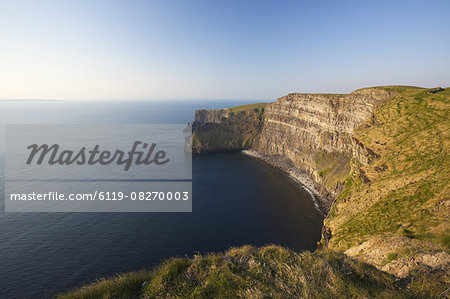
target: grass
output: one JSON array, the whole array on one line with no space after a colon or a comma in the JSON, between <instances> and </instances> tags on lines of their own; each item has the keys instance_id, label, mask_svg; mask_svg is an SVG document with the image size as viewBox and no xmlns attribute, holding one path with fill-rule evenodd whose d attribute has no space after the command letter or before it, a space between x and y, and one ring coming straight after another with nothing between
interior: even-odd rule
<instances>
[{"instance_id":1,"label":"grass","mask_svg":"<svg viewBox=\"0 0 450 299\"><path fill-rule=\"evenodd\" d=\"M298 253L279 246L271 245L258 248L247 246L231 249L223 254L212 254L190 258L174 258L165 262L152 271L134 272L108 279L103 279L93 284L59 295L59 299L82 298L246 298L393 298L411 298L422 295L424 286L414 285L414 292L407 292L393 276L378 270L372 266L332 251ZM438 286L434 292L442 292L442 286Z\"/></svg>"},{"instance_id":2,"label":"grass","mask_svg":"<svg viewBox=\"0 0 450 299\"><path fill-rule=\"evenodd\" d=\"M333 169L331 168L327 168L325 169L324 169L318 172L319 176L323 177Z\"/></svg>"},{"instance_id":3,"label":"grass","mask_svg":"<svg viewBox=\"0 0 450 299\"><path fill-rule=\"evenodd\" d=\"M444 95L450 95L450 87L446 87L445 86L444 91L439 92L439 94Z\"/></svg>"},{"instance_id":4,"label":"grass","mask_svg":"<svg viewBox=\"0 0 450 299\"><path fill-rule=\"evenodd\" d=\"M312 93L312 95L316 95L328 97L335 98L337 98L345 96L345 94L341 94L327 93Z\"/></svg>"},{"instance_id":5,"label":"grass","mask_svg":"<svg viewBox=\"0 0 450 299\"><path fill-rule=\"evenodd\" d=\"M334 209L340 212L328 215L325 223L332 228L333 234L330 243L331 248L345 250L368 240L374 236L386 233L393 233L425 242L431 242L443 250L450 251L448 237L450 230L449 224L450 212L447 204L450 181L450 135L450 96L443 92L432 94L426 93L426 89L406 86L388 86L383 88L394 91L398 94L373 114L377 121L376 125L367 123L354 132L355 137L379 154L380 158L365 166L360 166L371 180L370 184L361 184L358 180L357 169L347 180L347 185L343 192L334 203Z\"/></svg>"},{"instance_id":6,"label":"grass","mask_svg":"<svg viewBox=\"0 0 450 299\"><path fill-rule=\"evenodd\" d=\"M398 254L396 253L392 253L388 254L387 258L388 262L390 262L398 258Z\"/></svg>"},{"instance_id":7,"label":"grass","mask_svg":"<svg viewBox=\"0 0 450 299\"><path fill-rule=\"evenodd\" d=\"M383 89L390 91L403 92L415 92L420 90L424 90L424 88L415 86L397 85L389 85L387 86L378 86L374 88L378 88Z\"/></svg>"},{"instance_id":8,"label":"grass","mask_svg":"<svg viewBox=\"0 0 450 299\"><path fill-rule=\"evenodd\" d=\"M255 104L250 104L237 106L229 108L228 109L229 111L237 113L238 112L253 110L260 110L265 108L265 106L269 103L253 103Z\"/></svg>"},{"instance_id":9,"label":"grass","mask_svg":"<svg viewBox=\"0 0 450 299\"><path fill-rule=\"evenodd\" d=\"M335 152L333 153L321 152L315 153L315 165L319 175L322 179L322 184L328 188L332 189L339 183L344 181L349 174L351 169L350 166L350 157L344 154Z\"/></svg>"},{"instance_id":10,"label":"grass","mask_svg":"<svg viewBox=\"0 0 450 299\"><path fill-rule=\"evenodd\" d=\"M132 272L109 278L103 278L92 284L84 286L76 290L58 295L57 298L133 298L139 298L141 295L141 287L143 282L152 279L152 273L147 271L139 271L137 272Z\"/></svg>"}]
</instances>

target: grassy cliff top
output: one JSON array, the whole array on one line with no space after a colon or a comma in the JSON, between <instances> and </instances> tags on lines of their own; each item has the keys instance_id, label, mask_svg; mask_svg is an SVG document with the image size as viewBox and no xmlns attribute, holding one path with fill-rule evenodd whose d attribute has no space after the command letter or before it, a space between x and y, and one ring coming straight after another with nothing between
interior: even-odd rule
<instances>
[{"instance_id":1,"label":"grassy cliff top","mask_svg":"<svg viewBox=\"0 0 450 299\"><path fill-rule=\"evenodd\" d=\"M395 91L395 95L381 107L375 111L372 118L358 128L352 135L380 156L368 165L353 165L353 173L347 180L347 187L334 203L325 223L334 232L329 245L332 249L345 250L353 247L355 254L361 250L361 257L371 251L388 252L392 258L378 261L379 265L394 260L413 256L421 252L450 251L450 204L448 195L450 184L450 97L447 89L433 93L437 88L428 89L406 86L386 86L378 87ZM369 182L363 182L360 172L365 174Z\"/></svg>"},{"instance_id":2,"label":"grassy cliff top","mask_svg":"<svg viewBox=\"0 0 450 299\"><path fill-rule=\"evenodd\" d=\"M234 112L239 112L251 110L257 110L262 109L269 103L253 103L255 104L250 104L237 106L229 108L228 109L229 111Z\"/></svg>"},{"instance_id":3,"label":"grassy cliff top","mask_svg":"<svg viewBox=\"0 0 450 299\"><path fill-rule=\"evenodd\" d=\"M388 85L386 86L377 86L372 88L375 88L382 89L399 92L410 91L416 91L425 90L426 88L419 87L415 86L399 85Z\"/></svg>"},{"instance_id":4,"label":"grassy cliff top","mask_svg":"<svg viewBox=\"0 0 450 299\"><path fill-rule=\"evenodd\" d=\"M357 91L379 89L398 93L408 91L406 92L411 92L422 90L428 90L425 88L413 86L395 85L387 85L389 86L384 86L366 87L358 89L346 94L347 93L290 93L290 95L301 94L306 94L319 96L330 97L334 98L335 97L343 97Z\"/></svg>"},{"instance_id":5,"label":"grassy cliff top","mask_svg":"<svg viewBox=\"0 0 450 299\"><path fill-rule=\"evenodd\" d=\"M190 258L174 258L165 262L151 272L146 271L134 272L108 279L103 279L93 284L59 296L60 299L79 298L239 298L381 298L412 298L418 296L438 295L442 288L431 276L422 281L406 282L398 281L394 277L371 266L339 254L327 251L312 253L306 252L298 253L282 247L272 245L259 248L248 246L233 248L223 254L212 254ZM403 289L407 284L409 288L408 292ZM427 291L422 291L425 283Z\"/></svg>"}]
</instances>

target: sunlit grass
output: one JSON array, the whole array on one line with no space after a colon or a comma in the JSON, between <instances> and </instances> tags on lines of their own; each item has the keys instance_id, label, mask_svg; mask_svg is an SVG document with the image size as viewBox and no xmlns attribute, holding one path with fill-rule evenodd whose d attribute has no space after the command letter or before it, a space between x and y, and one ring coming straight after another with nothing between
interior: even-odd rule
<instances>
[{"instance_id":1,"label":"sunlit grass","mask_svg":"<svg viewBox=\"0 0 450 299\"><path fill-rule=\"evenodd\" d=\"M142 271L100 281L96 283L59 296L59 298L127 298L139 297L144 298L300 298L406 298L411 296L399 287L394 277L369 265L336 253L327 251L312 253L308 252L298 253L282 247L272 245L259 248L248 246L233 248L223 254L212 254L190 258L175 258L167 261L151 272Z\"/></svg>"}]
</instances>

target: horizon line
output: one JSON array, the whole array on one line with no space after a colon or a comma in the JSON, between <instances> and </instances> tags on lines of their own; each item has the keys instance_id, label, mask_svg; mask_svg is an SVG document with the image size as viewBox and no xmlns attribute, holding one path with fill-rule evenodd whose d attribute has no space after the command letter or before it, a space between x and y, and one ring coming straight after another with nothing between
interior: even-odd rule
<instances>
[{"instance_id":1,"label":"horizon line","mask_svg":"<svg viewBox=\"0 0 450 299\"><path fill-rule=\"evenodd\" d=\"M288 92L283 95L272 98L207 98L203 97L197 98L150 98L96 98L84 98L68 99L60 98L62 99L46 98L0 98L0 102L26 102L39 101L43 102L46 101L50 102L65 101L261 101L265 102L270 101L275 101L279 98L285 95L296 93L307 94L349 94L357 90L369 88L402 86L407 87L415 87L424 89L428 89L440 87L445 89L450 88L450 86L446 87L438 86L438 85L431 87L425 87L413 85L404 84L393 84L391 85L387 85L367 86L351 90L344 93L340 92L334 92L330 91L326 92L321 91L319 92L310 91L306 92L296 91L292 91Z\"/></svg>"}]
</instances>

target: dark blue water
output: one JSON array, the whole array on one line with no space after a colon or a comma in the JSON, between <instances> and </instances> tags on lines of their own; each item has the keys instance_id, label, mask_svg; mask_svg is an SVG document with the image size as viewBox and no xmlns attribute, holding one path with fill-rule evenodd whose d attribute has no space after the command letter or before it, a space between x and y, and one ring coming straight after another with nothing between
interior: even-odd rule
<instances>
[{"instance_id":1,"label":"dark blue water","mask_svg":"<svg viewBox=\"0 0 450 299\"><path fill-rule=\"evenodd\" d=\"M193 213L4 213L4 185L0 184L2 196L0 218L0 298L25 298L48 297L102 277L132 270L150 269L166 258L227 250L231 246L250 244L258 246L272 243L279 244L298 250L313 250L320 237L320 231L323 218L315 209L309 194L300 186L279 171L268 167L259 161L238 152L197 156L193 157ZM236 101L208 102L202 101L152 102L0 102L0 123L184 123L191 122L196 108L217 108L244 104L250 101ZM1 171L3 177L3 160Z\"/></svg>"}]
</instances>

